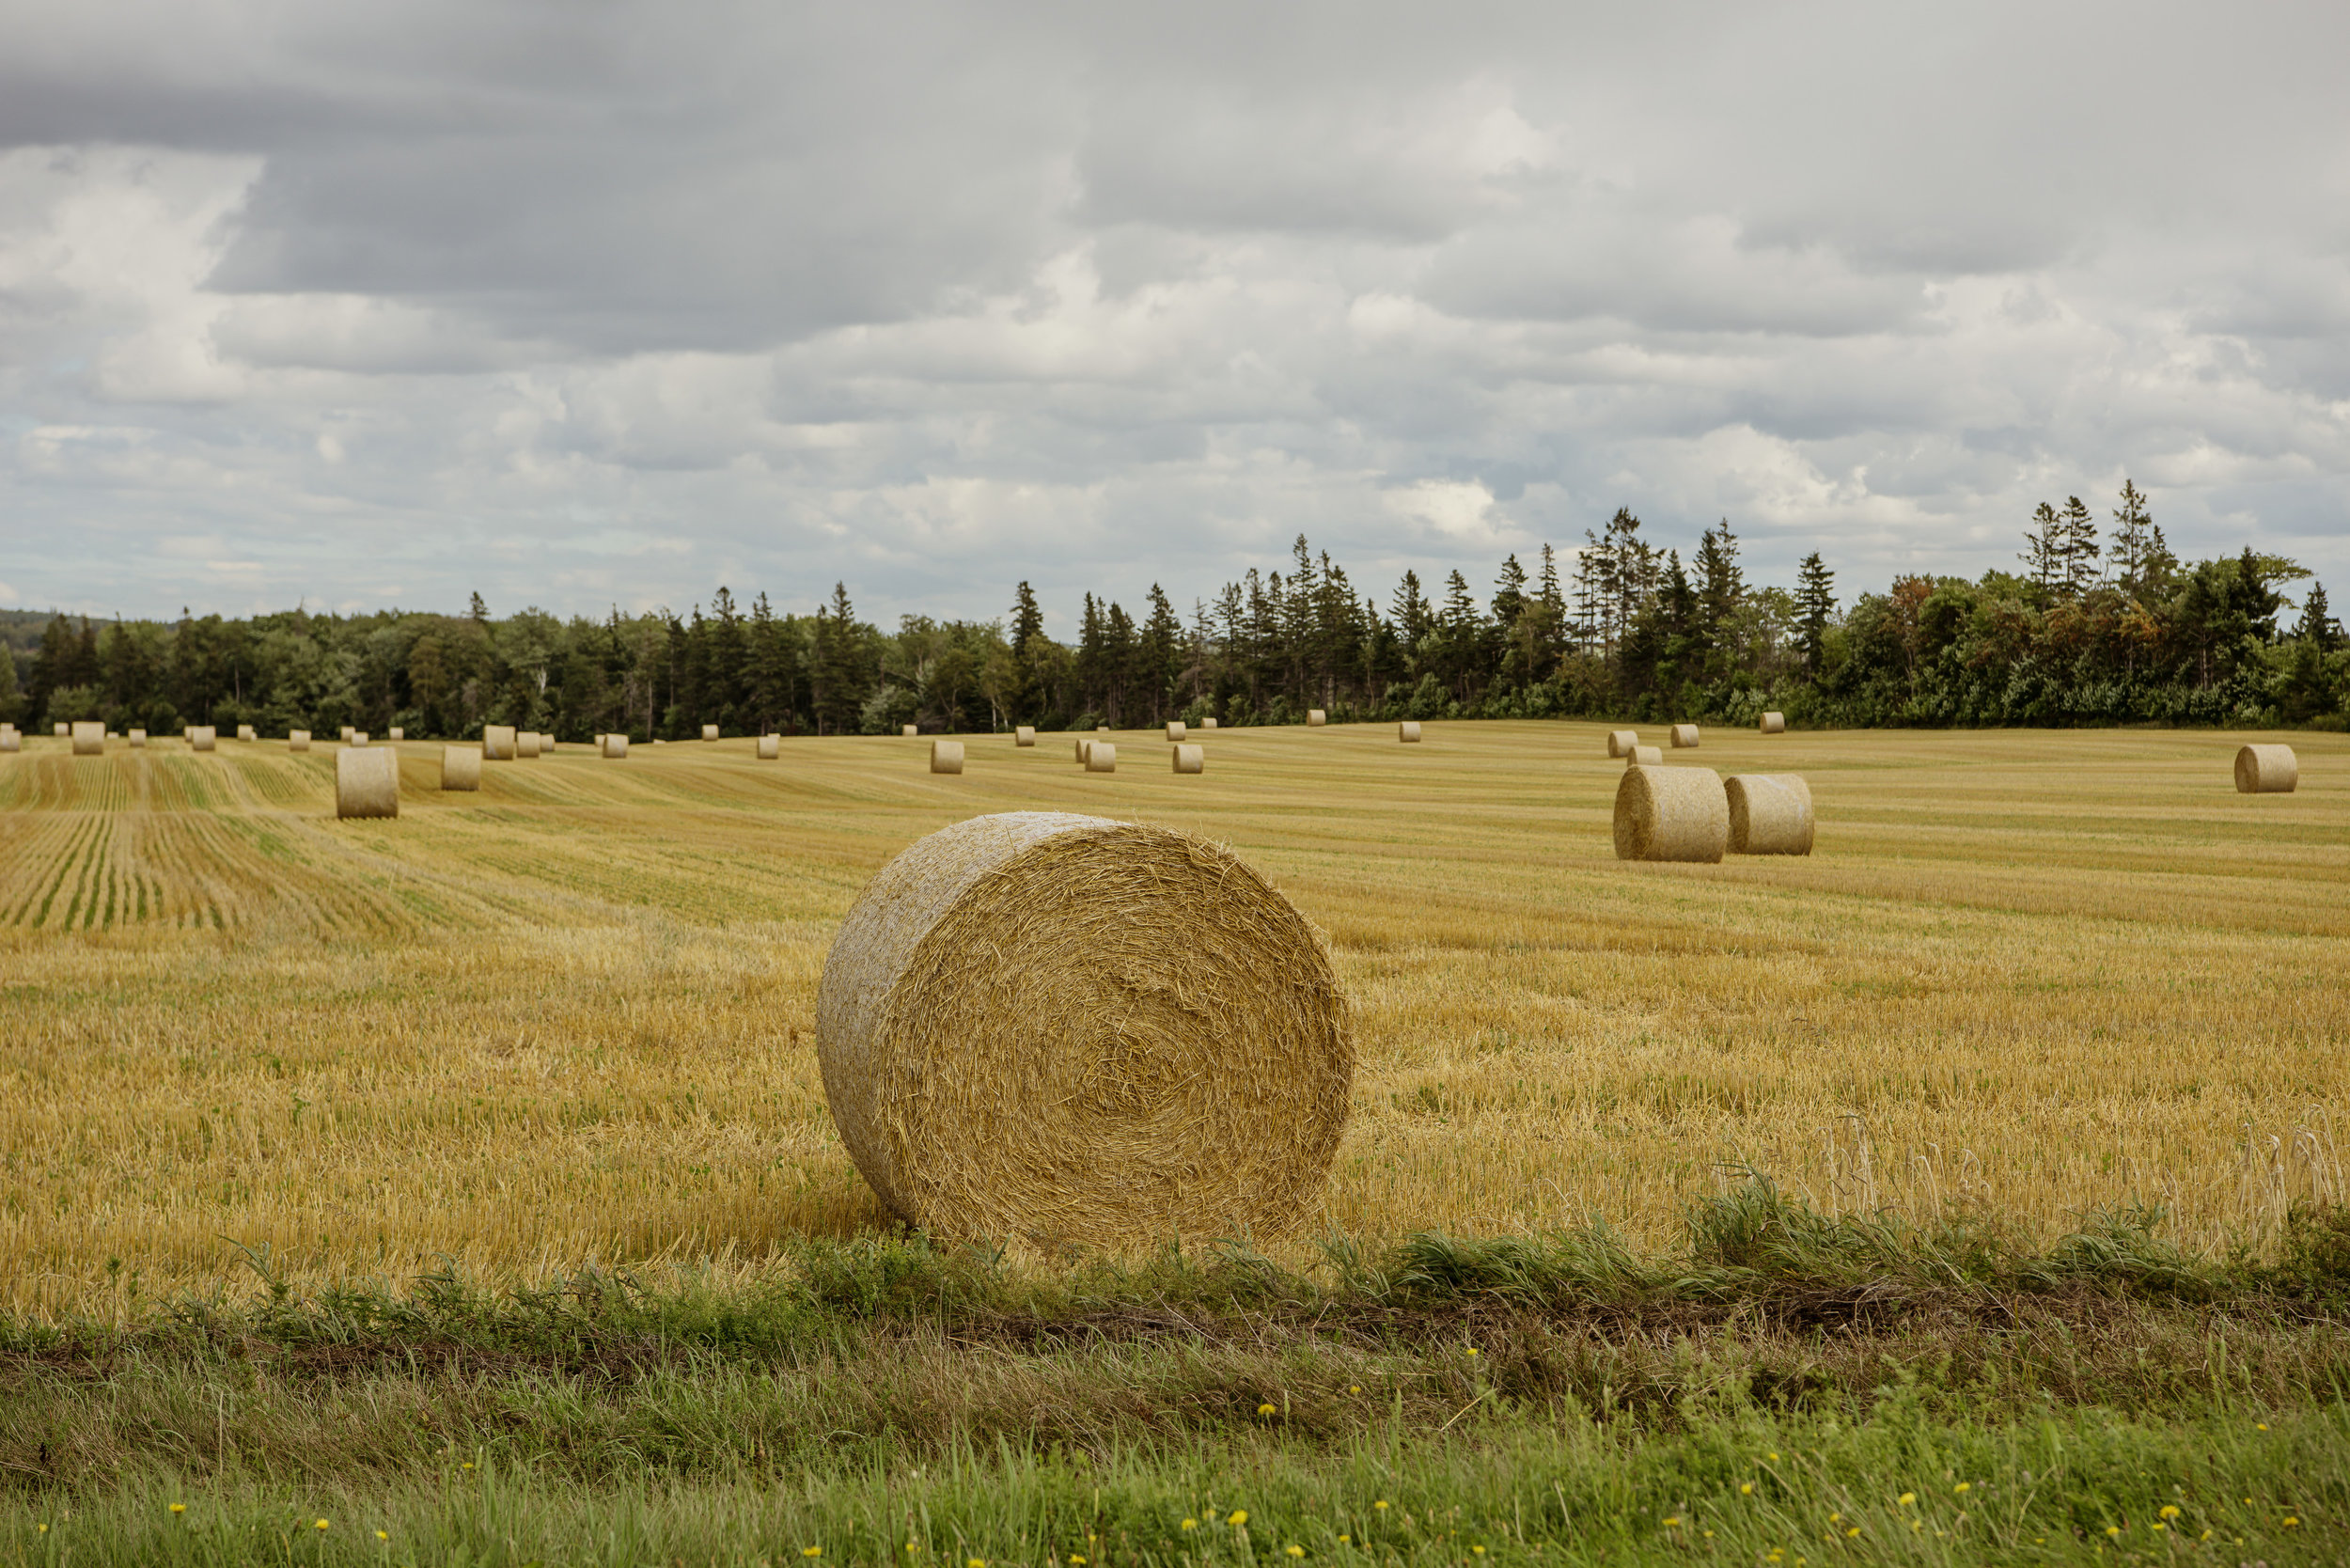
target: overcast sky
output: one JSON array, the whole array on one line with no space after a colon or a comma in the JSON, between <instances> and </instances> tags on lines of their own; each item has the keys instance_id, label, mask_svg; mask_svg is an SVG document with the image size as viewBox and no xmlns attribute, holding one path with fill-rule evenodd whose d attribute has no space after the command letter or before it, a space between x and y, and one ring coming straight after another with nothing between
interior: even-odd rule
<instances>
[{"instance_id":1,"label":"overcast sky","mask_svg":"<svg viewBox=\"0 0 2350 1568\"><path fill-rule=\"evenodd\" d=\"M1463 568L1482 596L1504 553L1574 544L1622 505L1669 545L1727 516L1764 582L1819 548L1850 593L1904 572L2009 566L2033 504L2080 494L2104 520L2128 474L2182 555L2254 545L2350 579L2350 5L1308 5L498 4L0 0L0 604L125 614L465 604L591 613L704 601L719 582L803 609L842 578L864 614L997 615L1027 577L1066 631L1084 588L1136 602L1156 579L1183 604L1308 535L1383 599L1401 570Z\"/></svg>"}]
</instances>

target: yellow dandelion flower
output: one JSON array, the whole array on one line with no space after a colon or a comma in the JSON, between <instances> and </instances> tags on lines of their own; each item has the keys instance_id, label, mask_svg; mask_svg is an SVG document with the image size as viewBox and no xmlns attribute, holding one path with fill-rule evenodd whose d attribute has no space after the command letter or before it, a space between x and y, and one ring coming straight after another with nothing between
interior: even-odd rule
<instances>
[{"instance_id":1,"label":"yellow dandelion flower","mask_svg":"<svg viewBox=\"0 0 2350 1568\"><path fill-rule=\"evenodd\" d=\"M1350 1386L1350 1393L1358 1394L1362 1391L1360 1385Z\"/></svg>"},{"instance_id":2,"label":"yellow dandelion flower","mask_svg":"<svg viewBox=\"0 0 2350 1568\"><path fill-rule=\"evenodd\" d=\"M1841 1513L1832 1513L1829 1517L1831 1523L1841 1523Z\"/></svg>"},{"instance_id":3,"label":"yellow dandelion flower","mask_svg":"<svg viewBox=\"0 0 2350 1568\"><path fill-rule=\"evenodd\" d=\"M1778 1461L1780 1456L1776 1450L1767 1452L1767 1459L1773 1462Z\"/></svg>"},{"instance_id":4,"label":"yellow dandelion flower","mask_svg":"<svg viewBox=\"0 0 2350 1568\"><path fill-rule=\"evenodd\" d=\"M2166 1520L2175 1519L2181 1516L2181 1510L2175 1505L2165 1505L2159 1512L2160 1517Z\"/></svg>"},{"instance_id":5,"label":"yellow dandelion flower","mask_svg":"<svg viewBox=\"0 0 2350 1568\"><path fill-rule=\"evenodd\" d=\"M2108 1536L2116 1538L2122 1533L2122 1528L2117 1526L2108 1526L2106 1532Z\"/></svg>"},{"instance_id":6,"label":"yellow dandelion flower","mask_svg":"<svg viewBox=\"0 0 2350 1568\"><path fill-rule=\"evenodd\" d=\"M2256 1423L2256 1429L2264 1432L2268 1430L2267 1424L2264 1422L2262 1423Z\"/></svg>"},{"instance_id":7,"label":"yellow dandelion flower","mask_svg":"<svg viewBox=\"0 0 2350 1568\"><path fill-rule=\"evenodd\" d=\"M1678 1516L1668 1516L1662 1521L1663 1528L1675 1528L1681 1525L1682 1521Z\"/></svg>"},{"instance_id":8,"label":"yellow dandelion flower","mask_svg":"<svg viewBox=\"0 0 2350 1568\"><path fill-rule=\"evenodd\" d=\"M804 1558L814 1559L822 1556L823 1550L820 1544L804 1547L801 1554Z\"/></svg>"},{"instance_id":9,"label":"yellow dandelion flower","mask_svg":"<svg viewBox=\"0 0 2350 1568\"><path fill-rule=\"evenodd\" d=\"M1247 1521L1248 1515L1246 1510L1236 1510L1228 1518L1228 1525L1234 1527L1245 1526Z\"/></svg>"},{"instance_id":10,"label":"yellow dandelion flower","mask_svg":"<svg viewBox=\"0 0 2350 1568\"><path fill-rule=\"evenodd\" d=\"M1285 1548L1286 1555L1294 1558L1301 1558L1306 1554L1302 1545L1292 1544Z\"/></svg>"},{"instance_id":11,"label":"yellow dandelion flower","mask_svg":"<svg viewBox=\"0 0 2350 1568\"><path fill-rule=\"evenodd\" d=\"M1900 1506L1912 1506L1915 1502L1915 1493L1904 1492L1898 1499Z\"/></svg>"},{"instance_id":12,"label":"yellow dandelion flower","mask_svg":"<svg viewBox=\"0 0 2350 1568\"><path fill-rule=\"evenodd\" d=\"M1259 1405L1257 1413L1261 1416L1271 1416L1277 1413L1277 1406L1270 1403L1265 1403Z\"/></svg>"},{"instance_id":13,"label":"yellow dandelion flower","mask_svg":"<svg viewBox=\"0 0 2350 1568\"><path fill-rule=\"evenodd\" d=\"M1180 1528L1184 1530L1191 1530L1197 1529L1197 1519L1187 1517L1182 1520Z\"/></svg>"},{"instance_id":14,"label":"yellow dandelion flower","mask_svg":"<svg viewBox=\"0 0 2350 1568\"><path fill-rule=\"evenodd\" d=\"M1751 1496L1754 1490L1752 1482L1741 1483L1740 1492L1742 1496Z\"/></svg>"},{"instance_id":15,"label":"yellow dandelion flower","mask_svg":"<svg viewBox=\"0 0 2350 1568\"><path fill-rule=\"evenodd\" d=\"M967 1560L966 1568L987 1568L986 1560L974 1558Z\"/></svg>"},{"instance_id":16,"label":"yellow dandelion flower","mask_svg":"<svg viewBox=\"0 0 2350 1568\"><path fill-rule=\"evenodd\" d=\"M1373 1503L1374 1509L1378 1511L1385 1511L1388 1509L1390 1505L1386 1499L1379 1499Z\"/></svg>"},{"instance_id":17,"label":"yellow dandelion flower","mask_svg":"<svg viewBox=\"0 0 2350 1568\"><path fill-rule=\"evenodd\" d=\"M1078 1568L1084 1568L1088 1559L1081 1555L1073 1554L1067 1559L1068 1562L1074 1565Z\"/></svg>"},{"instance_id":18,"label":"yellow dandelion flower","mask_svg":"<svg viewBox=\"0 0 2350 1568\"><path fill-rule=\"evenodd\" d=\"M186 1511L186 1505L180 1501L169 1505L169 1511L174 1514L184 1514Z\"/></svg>"},{"instance_id":19,"label":"yellow dandelion flower","mask_svg":"<svg viewBox=\"0 0 2350 1568\"><path fill-rule=\"evenodd\" d=\"M321 1517L316 1520L315 1527L318 1530L324 1531L328 1529L330 1523L327 1518Z\"/></svg>"},{"instance_id":20,"label":"yellow dandelion flower","mask_svg":"<svg viewBox=\"0 0 2350 1568\"><path fill-rule=\"evenodd\" d=\"M1474 1357L1480 1354L1477 1347L1471 1346L1466 1349L1467 1356Z\"/></svg>"},{"instance_id":21,"label":"yellow dandelion flower","mask_svg":"<svg viewBox=\"0 0 2350 1568\"><path fill-rule=\"evenodd\" d=\"M1956 1484L1953 1489L1955 1494L1964 1494L1971 1490L1971 1482L1962 1482Z\"/></svg>"},{"instance_id":22,"label":"yellow dandelion flower","mask_svg":"<svg viewBox=\"0 0 2350 1568\"><path fill-rule=\"evenodd\" d=\"M2281 1522L2284 1528L2297 1528L2301 1521L2297 1517L2288 1515Z\"/></svg>"},{"instance_id":23,"label":"yellow dandelion flower","mask_svg":"<svg viewBox=\"0 0 2350 1568\"><path fill-rule=\"evenodd\" d=\"M2165 1531L2169 1528L2167 1523L2158 1520L2151 1526L2151 1529L2156 1531Z\"/></svg>"},{"instance_id":24,"label":"yellow dandelion flower","mask_svg":"<svg viewBox=\"0 0 2350 1568\"><path fill-rule=\"evenodd\" d=\"M1847 1529L1846 1533L1847 1538L1857 1537L1861 1532L1860 1529L1856 1526Z\"/></svg>"},{"instance_id":25,"label":"yellow dandelion flower","mask_svg":"<svg viewBox=\"0 0 2350 1568\"><path fill-rule=\"evenodd\" d=\"M463 1462L462 1466L462 1469L470 1470L476 1468L474 1462Z\"/></svg>"},{"instance_id":26,"label":"yellow dandelion flower","mask_svg":"<svg viewBox=\"0 0 2350 1568\"><path fill-rule=\"evenodd\" d=\"M1342 1534L1338 1537L1340 1544L1351 1544L1351 1535L1346 1534Z\"/></svg>"},{"instance_id":27,"label":"yellow dandelion flower","mask_svg":"<svg viewBox=\"0 0 2350 1568\"><path fill-rule=\"evenodd\" d=\"M380 1529L374 1532L377 1539L381 1542L388 1542L388 1532Z\"/></svg>"}]
</instances>

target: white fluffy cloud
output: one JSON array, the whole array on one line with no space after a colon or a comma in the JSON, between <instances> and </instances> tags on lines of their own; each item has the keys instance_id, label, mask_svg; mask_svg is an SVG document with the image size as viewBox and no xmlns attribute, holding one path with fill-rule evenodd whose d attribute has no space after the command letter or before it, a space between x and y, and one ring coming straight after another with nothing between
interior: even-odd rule
<instances>
[{"instance_id":1,"label":"white fluffy cloud","mask_svg":"<svg viewBox=\"0 0 2350 1568\"><path fill-rule=\"evenodd\" d=\"M376 13L208 4L0 4L0 527L11 599L102 611L489 601L584 612L696 601L720 582L805 606L842 578L868 613L997 614L1024 576L1064 616L1080 587L1134 599L1154 579L1184 600L1310 536L1374 591L1406 566L1489 581L1501 552L1572 542L1624 504L1671 544L1727 516L1765 578L1818 547L1856 588L1899 571L2007 565L2032 504L2078 493L2101 509L2129 474L2186 552L2255 542L2341 576L2350 557L2350 159L2331 79L2350 33L2339 8L1976 7L1926 18L1872 6L1089 8L415 6Z\"/></svg>"}]
</instances>

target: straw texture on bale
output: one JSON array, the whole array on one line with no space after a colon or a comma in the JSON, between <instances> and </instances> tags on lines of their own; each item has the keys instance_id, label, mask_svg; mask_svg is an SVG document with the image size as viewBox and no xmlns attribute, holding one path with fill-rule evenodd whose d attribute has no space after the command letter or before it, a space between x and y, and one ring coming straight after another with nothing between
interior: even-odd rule
<instances>
[{"instance_id":1,"label":"straw texture on bale","mask_svg":"<svg viewBox=\"0 0 2350 1568\"><path fill-rule=\"evenodd\" d=\"M515 733L513 745L513 755L516 760L536 760L540 753L540 738L537 733L525 730L519 730Z\"/></svg>"},{"instance_id":2,"label":"straw texture on bale","mask_svg":"<svg viewBox=\"0 0 2350 1568\"><path fill-rule=\"evenodd\" d=\"M1201 721L1200 726L1201 729L1212 730L1218 729L1218 719L1214 716L1206 716Z\"/></svg>"},{"instance_id":3,"label":"straw texture on bale","mask_svg":"<svg viewBox=\"0 0 2350 1568\"><path fill-rule=\"evenodd\" d=\"M72 755L102 755L105 733L102 723L85 721L71 723L70 735Z\"/></svg>"},{"instance_id":4,"label":"straw texture on bale","mask_svg":"<svg viewBox=\"0 0 2350 1568\"><path fill-rule=\"evenodd\" d=\"M250 743L258 741L258 732L253 725L239 725L236 737L240 742ZM392 731L394 740L400 738L400 731L396 729Z\"/></svg>"},{"instance_id":5,"label":"straw texture on bale","mask_svg":"<svg viewBox=\"0 0 2350 1568\"><path fill-rule=\"evenodd\" d=\"M964 742L935 739L932 744L930 760L930 771L934 774L960 774L964 771Z\"/></svg>"},{"instance_id":6,"label":"straw texture on bale","mask_svg":"<svg viewBox=\"0 0 2350 1568\"><path fill-rule=\"evenodd\" d=\"M216 749L216 730L214 726L196 726L190 731L189 744L194 750L209 752Z\"/></svg>"},{"instance_id":7,"label":"straw texture on bale","mask_svg":"<svg viewBox=\"0 0 2350 1568\"><path fill-rule=\"evenodd\" d=\"M1627 729L1610 730L1607 736L1608 756L1613 760L1630 756L1638 744L1637 731Z\"/></svg>"},{"instance_id":8,"label":"straw texture on bale","mask_svg":"<svg viewBox=\"0 0 2350 1568\"><path fill-rule=\"evenodd\" d=\"M719 738L719 727L714 724L703 724L701 728L701 740L706 743L715 743Z\"/></svg>"},{"instance_id":9,"label":"straw texture on bale","mask_svg":"<svg viewBox=\"0 0 2350 1568\"><path fill-rule=\"evenodd\" d=\"M1172 758L1172 771L1177 774L1201 774L1204 770L1204 747L1197 744L1177 744L1170 747Z\"/></svg>"},{"instance_id":10,"label":"straw texture on bale","mask_svg":"<svg viewBox=\"0 0 2350 1568\"><path fill-rule=\"evenodd\" d=\"M853 906L829 951L816 1000L817 1048L830 1113L852 1160L890 1212L942 1237L1023 1239L1045 1246L1152 1247L1172 1239L1278 1235L1310 1219L1348 1114L1354 1057L1347 1005L1320 938L1281 894L1223 847L1162 828L1057 812L979 816L922 839L884 868Z\"/></svg>"},{"instance_id":11,"label":"straw texture on bale","mask_svg":"<svg viewBox=\"0 0 2350 1568\"><path fill-rule=\"evenodd\" d=\"M918 734L918 727L914 724L904 724L901 730L903 738L916 738Z\"/></svg>"},{"instance_id":12,"label":"straw texture on bale","mask_svg":"<svg viewBox=\"0 0 2350 1568\"><path fill-rule=\"evenodd\" d=\"M394 743L400 743L404 741L404 727L390 727L387 731L387 739ZM240 739L246 738L241 730Z\"/></svg>"},{"instance_id":13,"label":"straw texture on bale","mask_svg":"<svg viewBox=\"0 0 2350 1568\"><path fill-rule=\"evenodd\" d=\"M602 756L606 759L625 759L628 754L629 736L621 733L609 733L603 738Z\"/></svg>"},{"instance_id":14,"label":"straw texture on bale","mask_svg":"<svg viewBox=\"0 0 2350 1568\"><path fill-rule=\"evenodd\" d=\"M1759 732L1765 734L1779 734L1785 731L1785 722L1783 713L1775 711L1762 713L1759 720Z\"/></svg>"},{"instance_id":15,"label":"straw texture on bale","mask_svg":"<svg viewBox=\"0 0 2350 1568\"><path fill-rule=\"evenodd\" d=\"M485 760L514 760L516 746L516 729L509 726L484 726L482 745Z\"/></svg>"},{"instance_id":16,"label":"straw texture on bale","mask_svg":"<svg viewBox=\"0 0 2350 1568\"><path fill-rule=\"evenodd\" d=\"M1662 764L1663 749L1653 745L1641 745L1637 744L1627 749L1625 757L1628 765L1658 765Z\"/></svg>"},{"instance_id":17,"label":"straw texture on bale","mask_svg":"<svg viewBox=\"0 0 2350 1568\"><path fill-rule=\"evenodd\" d=\"M1096 740L1087 745L1084 759L1087 772L1113 773L1116 768L1116 746L1112 743Z\"/></svg>"},{"instance_id":18,"label":"straw texture on bale","mask_svg":"<svg viewBox=\"0 0 2350 1568\"><path fill-rule=\"evenodd\" d=\"M307 752L311 745L311 734L307 729L290 730L288 743L290 751L296 752Z\"/></svg>"},{"instance_id":19,"label":"straw texture on bale","mask_svg":"<svg viewBox=\"0 0 2350 1568\"><path fill-rule=\"evenodd\" d=\"M1724 784L1729 819L1728 853L1735 855L1807 855L1812 852L1815 831L1813 806L1808 784L1800 776L1731 776Z\"/></svg>"},{"instance_id":20,"label":"straw texture on bale","mask_svg":"<svg viewBox=\"0 0 2350 1568\"><path fill-rule=\"evenodd\" d=\"M1036 743L1036 731L1032 726L1017 726L1014 731L1014 743L1016 747L1033 747Z\"/></svg>"},{"instance_id":21,"label":"straw texture on bale","mask_svg":"<svg viewBox=\"0 0 2350 1568\"><path fill-rule=\"evenodd\" d=\"M2280 745L2247 745L2239 749L2234 761L2235 787L2241 792L2294 792L2297 785L2297 760L2291 746Z\"/></svg>"},{"instance_id":22,"label":"straw texture on bale","mask_svg":"<svg viewBox=\"0 0 2350 1568\"><path fill-rule=\"evenodd\" d=\"M1324 710L1319 709L1308 709L1307 719L1308 727L1321 727L1326 724L1326 714Z\"/></svg>"},{"instance_id":23,"label":"straw texture on bale","mask_svg":"<svg viewBox=\"0 0 2350 1568\"><path fill-rule=\"evenodd\" d=\"M1416 744L1421 741L1421 726L1419 721L1399 721L1398 735L1399 743Z\"/></svg>"},{"instance_id":24,"label":"straw texture on bale","mask_svg":"<svg viewBox=\"0 0 2350 1568\"><path fill-rule=\"evenodd\" d=\"M1616 796L1613 823L1616 853L1619 859L1646 861L1718 862L1726 852L1729 829L1727 796L1720 777L1709 768L1635 765L1626 768Z\"/></svg>"},{"instance_id":25,"label":"straw texture on bale","mask_svg":"<svg viewBox=\"0 0 2350 1568\"><path fill-rule=\"evenodd\" d=\"M1694 748L1700 745L1700 728L1693 724L1676 724L1670 728L1670 744L1673 748Z\"/></svg>"},{"instance_id":26,"label":"straw texture on bale","mask_svg":"<svg viewBox=\"0 0 2350 1568\"><path fill-rule=\"evenodd\" d=\"M1170 743L1182 743L1187 739L1187 728L1184 721L1175 720L1167 722L1165 729L1166 739Z\"/></svg>"},{"instance_id":27,"label":"straw texture on bale","mask_svg":"<svg viewBox=\"0 0 2350 1568\"><path fill-rule=\"evenodd\" d=\"M386 749L352 747L337 755L337 813L338 818L390 818L398 816L399 795L398 754Z\"/></svg>"},{"instance_id":28,"label":"straw texture on bale","mask_svg":"<svg viewBox=\"0 0 2350 1568\"><path fill-rule=\"evenodd\" d=\"M780 754L779 745L779 737L773 734L766 734L759 737L757 743L757 756L759 760L777 760Z\"/></svg>"},{"instance_id":29,"label":"straw texture on bale","mask_svg":"<svg viewBox=\"0 0 2350 1568\"><path fill-rule=\"evenodd\" d=\"M445 791L478 791L481 773L482 758L479 745L447 745L443 749L441 775L441 788Z\"/></svg>"}]
</instances>

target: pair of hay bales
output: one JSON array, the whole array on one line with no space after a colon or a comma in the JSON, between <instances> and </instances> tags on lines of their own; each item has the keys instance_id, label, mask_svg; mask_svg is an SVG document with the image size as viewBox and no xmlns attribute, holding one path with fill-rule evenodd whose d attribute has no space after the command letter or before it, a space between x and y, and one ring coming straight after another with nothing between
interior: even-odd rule
<instances>
[{"instance_id":1,"label":"pair of hay bales","mask_svg":"<svg viewBox=\"0 0 2350 1568\"><path fill-rule=\"evenodd\" d=\"M1075 760L1086 772L1112 773L1116 771L1117 749L1115 744L1091 737L1081 737L1075 743Z\"/></svg>"},{"instance_id":2,"label":"pair of hay bales","mask_svg":"<svg viewBox=\"0 0 2350 1568\"><path fill-rule=\"evenodd\" d=\"M2297 789L2297 759L2292 747L2281 745L2245 745L2237 753L2232 766L2236 791L2243 793L2293 792Z\"/></svg>"},{"instance_id":3,"label":"pair of hay bales","mask_svg":"<svg viewBox=\"0 0 2350 1568\"><path fill-rule=\"evenodd\" d=\"M937 1235L1104 1247L1282 1232L1306 1219L1324 1183L1348 1111L1355 1055L1348 1009L1321 938L1281 894L1222 846L1161 828L1057 812L979 816L919 840L888 863L856 901L829 951L817 996L817 1046L829 1110L853 1162L891 1213Z\"/></svg>"},{"instance_id":4,"label":"pair of hay bales","mask_svg":"<svg viewBox=\"0 0 2350 1568\"><path fill-rule=\"evenodd\" d=\"M258 733L254 726L247 724L237 726L236 739L242 743L258 743ZM402 731L395 728L390 733L394 740L401 739Z\"/></svg>"},{"instance_id":5,"label":"pair of hay bales","mask_svg":"<svg viewBox=\"0 0 2350 1568\"><path fill-rule=\"evenodd\" d=\"M1726 854L1810 855L1815 839L1815 816L1808 783L1798 776L1739 775L1725 780L1709 768L1662 766L1637 760L1626 768L1615 799L1613 827L1617 857L1627 860L1717 863Z\"/></svg>"}]
</instances>

